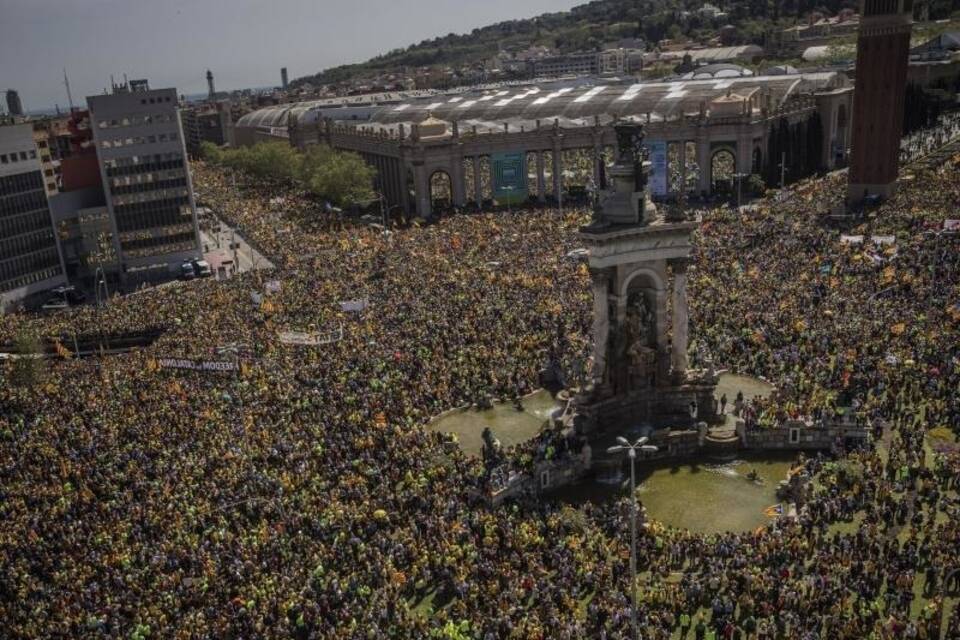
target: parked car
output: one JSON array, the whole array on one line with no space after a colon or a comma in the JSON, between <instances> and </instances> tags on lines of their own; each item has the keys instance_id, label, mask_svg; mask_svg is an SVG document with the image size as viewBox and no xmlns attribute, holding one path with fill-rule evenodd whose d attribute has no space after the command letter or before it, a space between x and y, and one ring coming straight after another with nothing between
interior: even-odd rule
<instances>
[{"instance_id":1,"label":"parked car","mask_svg":"<svg viewBox=\"0 0 960 640\"><path fill-rule=\"evenodd\" d=\"M69 305L73 306L82 304L86 301L87 297L83 292L78 290L73 285L64 285L51 290L52 294L66 300Z\"/></svg>"},{"instance_id":2,"label":"parked car","mask_svg":"<svg viewBox=\"0 0 960 640\"><path fill-rule=\"evenodd\" d=\"M184 262L181 266L181 279L186 280L192 280L196 278L196 272L193 263L189 262Z\"/></svg>"},{"instance_id":3,"label":"parked car","mask_svg":"<svg viewBox=\"0 0 960 640\"><path fill-rule=\"evenodd\" d=\"M203 278L212 277L213 273L210 264L205 260L193 260L192 265L197 276Z\"/></svg>"}]
</instances>

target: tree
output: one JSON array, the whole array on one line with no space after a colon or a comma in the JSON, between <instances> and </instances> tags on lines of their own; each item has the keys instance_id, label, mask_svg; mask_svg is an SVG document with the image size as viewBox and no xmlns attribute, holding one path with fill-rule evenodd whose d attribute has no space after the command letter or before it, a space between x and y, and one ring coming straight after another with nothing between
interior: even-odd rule
<instances>
[{"instance_id":1,"label":"tree","mask_svg":"<svg viewBox=\"0 0 960 640\"><path fill-rule=\"evenodd\" d=\"M201 158L215 164L221 164L223 161L223 157L224 153L222 149L216 145L208 141L204 141L201 143L200 152Z\"/></svg>"},{"instance_id":2,"label":"tree","mask_svg":"<svg viewBox=\"0 0 960 640\"><path fill-rule=\"evenodd\" d=\"M343 207L371 200L375 197L372 186L376 173L375 169L365 163L359 155L351 152L343 152L335 151L324 145L319 145L310 149L304 158L300 174L301 181L311 192L328 200L335 205Z\"/></svg>"}]
</instances>

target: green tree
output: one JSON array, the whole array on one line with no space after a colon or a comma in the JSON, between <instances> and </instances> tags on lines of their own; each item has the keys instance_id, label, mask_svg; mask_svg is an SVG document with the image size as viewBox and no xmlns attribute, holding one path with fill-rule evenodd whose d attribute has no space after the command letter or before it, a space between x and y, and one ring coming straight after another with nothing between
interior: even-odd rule
<instances>
[{"instance_id":1,"label":"green tree","mask_svg":"<svg viewBox=\"0 0 960 640\"><path fill-rule=\"evenodd\" d=\"M359 155L351 152L334 151L324 145L319 145L310 149L304 158L300 174L301 180L308 190L338 206L343 207L374 199L374 194L372 186L376 173L374 168L366 164Z\"/></svg>"},{"instance_id":2,"label":"green tree","mask_svg":"<svg viewBox=\"0 0 960 640\"><path fill-rule=\"evenodd\" d=\"M208 141L201 142L201 157L206 160L214 164L222 164L224 153L222 149L216 145Z\"/></svg>"}]
</instances>

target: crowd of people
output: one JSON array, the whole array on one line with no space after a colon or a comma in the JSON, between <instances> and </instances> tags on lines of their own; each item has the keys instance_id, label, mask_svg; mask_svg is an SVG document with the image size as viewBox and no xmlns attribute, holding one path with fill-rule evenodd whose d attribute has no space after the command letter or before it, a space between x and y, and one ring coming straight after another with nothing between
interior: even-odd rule
<instances>
[{"instance_id":1,"label":"crowd of people","mask_svg":"<svg viewBox=\"0 0 960 640\"><path fill-rule=\"evenodd\" d=\"M115 357L49 360L25 383L10 363L0 364L0 616L5 637L205 637L565 639L629 637L628 503L490 506L476 497L484 466L423 426L435 413L482 398L513 398L532 386L548 359L568 370L589 351L590 293L585 265L566 256L579 245L574 231L590 217L581 210L465 215L389 232L329 218L322 206L282 185L259 184L198 164L193 169L199 200L239 228L278 268L160 288L46 317L0 316L0 340L162 329L162 337L144 350ZM960 429L957 286L960 254L952 237L935 233L960 197L960 168L956 159L933 175L918 176L852 233L865 236L862 244L844 243L817 213L844 188L839 177L801 183L783 202L763 201L750 210L704 210L690 286L692 336L717 365L772 379L779 389L775 403L756 405L758 422L851 409L877 430L873 446L832 459L809 457L798 472L810 479L797 499L798 516L749 532L702 535L653 523L640 537L641 611L644 638L960 638L960 621L946 590L958 579L957 457L952 434ZM229 349L243 364L238 374L161 369L162 357L222 360ZM283 331L337 336L324 344L292 345L281 341ZM364 300L361 311L343 311L342 301ZM894 235L896 243L876 245L872 235Z\"/></svg>"}]
</instances>

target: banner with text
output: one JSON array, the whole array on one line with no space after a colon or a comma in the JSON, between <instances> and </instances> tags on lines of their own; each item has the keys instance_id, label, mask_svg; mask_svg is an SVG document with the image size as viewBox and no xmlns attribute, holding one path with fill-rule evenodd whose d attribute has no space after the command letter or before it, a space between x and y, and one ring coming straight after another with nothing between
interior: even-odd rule
<instances>
[{"instance_id":1,"label":"banner with text","mask_svg":"<svg viewBox=\"0 0 960 640\"><path fill-rule=\"evenodd\" d=\"M237 363L226 361L198 361L187 359L165 358L161 358L157 360L157 364L160 369L173 369L184 370L207 371L232 372L238 369Z\"/></svg>"},{"instance_id":2,"label":"banner with text","mask_svg":"<svg viewBox=\"0 0 960 640\"><path fill-rule=\"evenodd\" d=\"M491 168L493 196L499 203L513 203L525 201L528 197L526 157L525 152L512 152L510 153L496 153L491 155Z\"/></svg>"}]
</instances>

